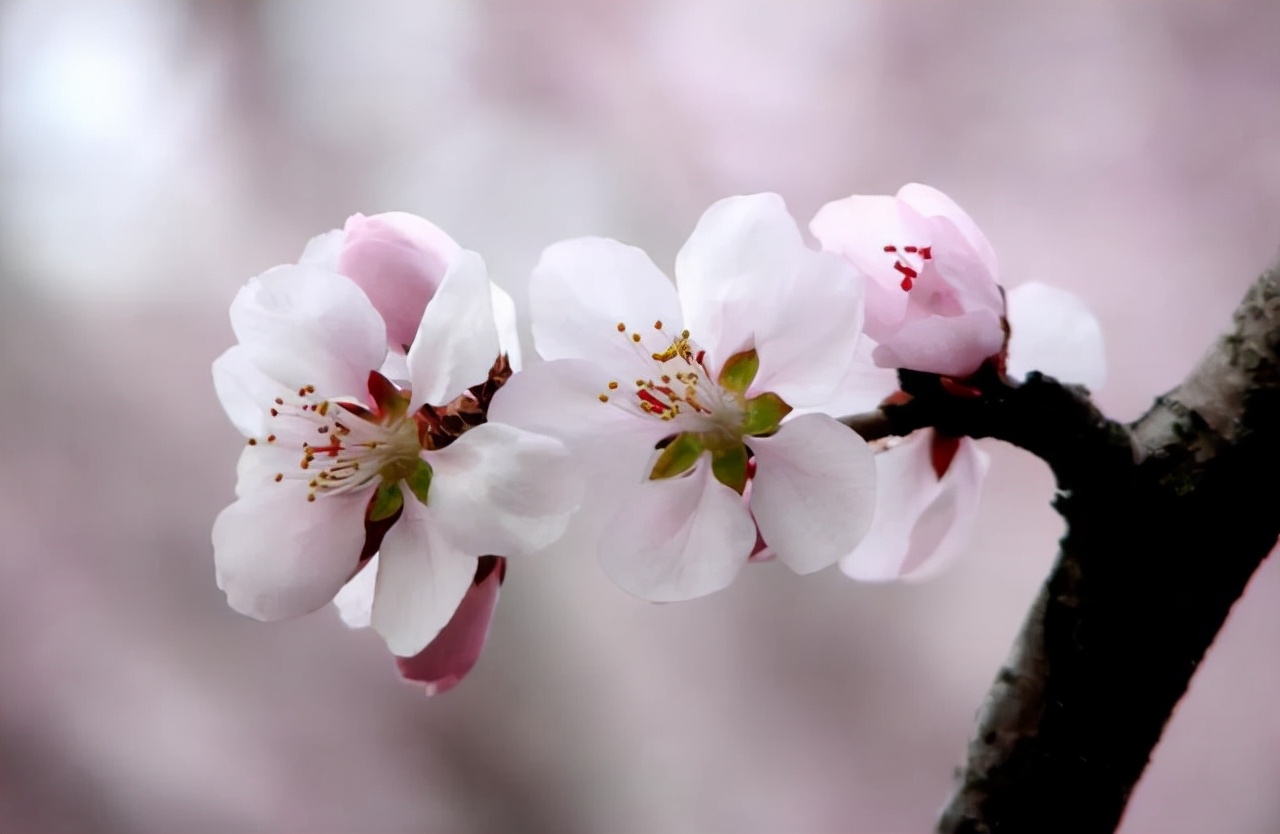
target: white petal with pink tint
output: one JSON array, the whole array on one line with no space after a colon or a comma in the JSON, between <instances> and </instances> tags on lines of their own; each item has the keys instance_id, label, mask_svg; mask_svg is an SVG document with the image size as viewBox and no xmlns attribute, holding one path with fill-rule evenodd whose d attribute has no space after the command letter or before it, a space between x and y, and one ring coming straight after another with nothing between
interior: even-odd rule
<instances>
[{"instance_id":1,"label":"white petal with pink tint","mask_svg":"<svg viewBox=\"0 0 1280 834\"><path fill-rule=\"evenodd\" d=\"M840 561L841 570L852 578L865 581L927 578L945 568L965 546L972 532L983 483L990 459L971 438L959 438L941 479L937 473L933 449L938 435L932 430L921 430L901 440L897 445L876 455L878 474L878 496L872 528L860 544Z\"/></svg>"},{"instance_id":2,"label":"white petal with pink tint","mask_svg":"<svg viewBox=\"0 0 1280 834\"><path fill-rule=\"evenodd\" d=\"M648 336L657 322L662 322L667 331L677 333L685 326L675 288L642 250L606 238L580 238L553 244L544 251L529 281L533 337L539 353L544 359L587 359L620 374L629 369L644 369L645 349L630 342L628 335L632 331ZM627 328L623 334L617 330L619 322Z\"/></svg>"},{"instance_id":3,"label":"white petal with pink tint","mask_svg":"<svg viewBox=\"0 0 1280 834\"><path fill-rule=\"evenodd\" d=\"M307 482L286 480L270 489L260 489L236 501L221 512L215 522L212 535L218 586L226 592L229 606L240 613L263 620L276 620L304 615L327 604L355 571L364 540L364 518L369 492L331 496L321 512L307 499Z\"/></svg>"},{"instance_id":4,"label":"white petal with pink tint","mask_svg":"<svg viewBox=\"0 0 1280 834\"><path fill-rule=\"evenodd\" d=\"M725 588L747 562L755 541L755 526L738 493L713 478L709 461L705 456L687 476L638 482L617 516L608 524L600 552L600 562L606 573L623 589L643 599L658 602L683 601L703 596Z\"/></svg>"},{"instance_id":5,"label":"white petal with pink tint","mask_svg":"<svg viewBox=\"0 0 1280 834\"><path fill-rule=\"evenodd\" d=\"M561 536L571 513L579 506L582 492L581 473L560 440L491 421L471 429L443 450L423 453L434 470L429 501L441 527L441 533L466 552L516 557L541 549Z\"/></svg>"},{"instance_id":6,"label":"white petal with pink tint","mask_svg":"<svg viewBox=\"0 0 1280 834\"><path fill-rule=\"evenodd\" d=\"M392 653L406 657L415 655L428 645L450 620L471 584L477 567L477 556L460 549L442 533L439 516L411 495L406 494L403 513L387 533L381 545L371 621L372 627L382 635Z\"/></svg>"},{"instance_id":7,"label":"white petal with pink tint","mask_svg":"<svg viewBox=\"0 0 1280 834\"><path fill-rule=\"evenodd\" d=\"M1003 329L997 313L983 310L951 317L931 316L913 319L902 325L893 339L876 347L871 354L877 365L886 368L928 369L932 373L963 377L975 371L985 359L999 353L1003 345Z\"/></svg>"},{"instance_id":8,"label":"white petal with pink tint","mask_svg":"<svg viewBox=\"0 0 1280 834\"><path fill-rule=\"evenodd\" d=\"M773 436L748 440L758 465L752 484L751 508L763 539L780 560L797 573L808 573L827 567L849 552L870 528L875 500L876 471L872 452L862 438L832 418L816 413L788 420Z\"/></svg>"},{"instance_id":9,"label":"white petal with pink tint","mask_svg":"<svg viewBox=\"0 0 1280 834\"><path fill-rule=\"evenodd\" d=\"M676 257L675 274L686 324L716 367L733 354L752 347L761 312L769 311L778 300L791 293L791 284L806 254L814 254L806 248L797 226L779 195L768 193L722 199L709 207Z\"/></svg>"},{"instance_id":10,"label":"white petal with pink tint","mask_svg":"<svg viewBox=\"0 0 1280 834\"><path fill-rule=\"evenodd\" d=\"M1056 287L1032 281L1013 288L1007 294L1007 316L1010 327L1007 363L1008 373L1020 379L1032 371L1039 371L1066 383L1079 384L1097 392L1106 382L1106 366L1104 340L1100 323L1078 296Z\"/></svg>"},{"instance_id":11,"label":"white petal with pink tint","mask_svg":"<svg viewBox=\"0 0 1280 834\"><path fill-rule=\"evenodd\" d=\"M264 373L290 389L311 384L333 396L356 395L366 391L369 371L380 367L386 352L384 322L361 290L347 277L309 266L289 265L276 267L249 281L232 302L230 313L232 326L246 356Z\"/></svg>"},{"instance_id":12,"label":"white petal with pink tint","mask_svg":"<svg viewBox=\"0 0 1280 834\"><path fill-rule=\"evenodd\" d=\"M426 308L408 355L408 366L412 382L411 412L425 404L442 405L451 401L467 388L484 382L500 351L491 287L484 264L479 255L465 250L454 258L438 290Z\"/></svg>"}]
</instances>

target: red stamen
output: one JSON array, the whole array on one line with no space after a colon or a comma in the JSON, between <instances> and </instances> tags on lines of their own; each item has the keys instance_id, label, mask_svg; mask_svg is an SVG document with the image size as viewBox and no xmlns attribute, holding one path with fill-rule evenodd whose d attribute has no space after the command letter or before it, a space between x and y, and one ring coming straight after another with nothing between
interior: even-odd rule
<instances>
[{"instance_id":1,"label":"red stamen","mask_svg":"<svg viewBox=\"0 0 1280 834\"><path fill-rule=\"evenodd\" d=\"M904 253L917 253L919 250L917 246L912 245L908 245L903 248Z\"/></svg>"},{"instance_id":2,"label":"red stamen","mask_svg":"<svg viewBox=\"0 0 1280 834\"><path fill-rule=\"evenodd\" d=\"M896 262L893 267L904 276L901 286L904 291L911 291L914 279L918 278L918 272L911 267L900 262Z\"/></svg>"},{"instance_id":3,"label":"red stamen","mask_svg":"<svg viewBox=\"0 0 1280 834\"><path fill-rule=\"evenodd\" d=\"M327 454L331 457L335 457L344 449L340 442L336 441L328 445L319 447L313 446L307 446L307 452L312 455Z\"/></svg>"},{"instance_id":4,"label":"red stamen","mask_svg":"<svg viewBox=\"0 0 1280 834\"><path fill-rule=\"evenodd\" d=\"M660 414L667 410L667 406L663 403L647 389L642 389L637 392L637 397L648 404Z\"/></svg>"},{"instance_id":5,"label":"red stamen","mask_svg":"<svg viewBox=\"0 0 1280 834\"><path fill-rule=\"evenodd\" d=\"M897 252L897 247L892 245L885 245L882 250L887 253L893 253Z\"/></svg>"}]
</instances>

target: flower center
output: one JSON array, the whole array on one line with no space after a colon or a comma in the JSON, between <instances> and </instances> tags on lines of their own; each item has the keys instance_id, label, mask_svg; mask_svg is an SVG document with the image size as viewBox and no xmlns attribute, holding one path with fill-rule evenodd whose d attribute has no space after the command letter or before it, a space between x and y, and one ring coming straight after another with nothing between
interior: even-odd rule
<instances>
[{"instance_id":1,"label":"flower center","mask_svg":"<svg viewBox=\"0 0 1280 834\"><path fill-rule=\"evenodd\" d=\"M415 481L423 477L424 468L429 482L430 469L421 456L422 449L418 421L407 413L408 395L379 376L376 381L371 375L370 388L375 404L373 412L357 404L316 397L314 385L299 388L296 397L277 397L269 411L272 421L272 433L266 437L266 443L275 444L281 436L292 442L301 441L301 456L295 469L275 473L274 480L308 479L308 501L314 501L318 496L341 494L359 489L377 481L391 486L406 480L416 494Z\"/></svg>"},{"instance_id":2,"label":"flower center","mask_svg":"<svg viewBox=\"0 0 1280 834\"><path fill-rule=\"evenodd\" d=\"M644 337L618 322L615 329L656 368L652 376L636 378L629 394L619 394L623 384L614 379L598 397L602 403L614 403L664 421L677 422L672 433L660 444L661 452L650 473L650 479L676 477L690 470L704 453L710 454L714 476L741 494L748 483L750 455L745 439L774 432L791 409L778 395L768 392L748 398L747 393L759 369L759 357L753 348L729 357L715 376L705 364L705 352L695 345L687 329L672 337L658 320L652 328L660 336L646 347ZM655 341L660 350L651 350Z\"/></svg>"},{"instance_id":3,"label":"flower center","mask_svg":"<svg viewBox=\"0 0 1280 834\"><path fill-rule=\"evenodd\" d=\"M919 276L919 272L923 267L923 262L931 259L932 255L930 246L919 247L914 245L907 245L900 248L894 245L885 245L882 251L896 255L894 267L903 277L900 287L905 291L911 291L914 282Z\"/></svg>"},{"instance_id":4,"label":"flower center","mask_svg":"<svg viewBox=\"0 0 1280 834\"><path fill-rule=\"evenodd\" d=\"M608 382L608 390L597 395L602 403L614 402L660 420L671 421L681 418L684 423L692 418L705 429L735 436L742 420L744 403L742 391L729 390L717 382L705 364L705 352L692 341L688 329L674 336L665 331L662 321L655 321L652 327L659 339L646 339L638 332L629 332L625 323L619 322L615 330L654 368L651 375L635 379L628 394L618 394L624 383L616 380ZM655 341L659 349L653 351Z\"/></svg>"}]
</instances>

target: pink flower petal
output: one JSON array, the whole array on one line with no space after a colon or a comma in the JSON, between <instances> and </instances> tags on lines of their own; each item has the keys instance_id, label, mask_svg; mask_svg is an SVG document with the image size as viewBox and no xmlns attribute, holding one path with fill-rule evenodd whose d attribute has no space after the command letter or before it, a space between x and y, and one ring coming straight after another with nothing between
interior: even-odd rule
<instances>
[{"instance_id":1,"label":"pink flower petal","mask_svg":"<svg viewBox=\"0 0 1280 834\"><path fill-rule=\"evenodd\" d=\"M936 454L940 437L932 430L921 430L903 439L897 446L877 454L878 485L875 517L870 532L857 547L840 561L841 570L852 578L865 581L926 578L942 570L962 551L971 534L983 481L989 466L989 458L971 438L951 439L950 456ZM937 472L939 462L947 464L941 476Z\"/></svg>"},{"instance_id":2,"label":"pink flower petal","mask_svg":"<svg viewBox=\"0 0 1280 834\"><path fill-rule=\"evenodd\" d=\"M425 649L413 657L396 657L396 665L406 682L421 684L428 696L438 695L454 687L476 664L486 641L505 572L505 560L499 557L482 557L478 573L482 578L471 585L451 620Z\"/></svg>"},{"instance_id":3,"label":"pink flower petal","mask_svg":"<svg viewBox=\"0 0 1280 834\"><path fill-rule=\"evenodd\" d=\"M440 284L449 265L462 249L447 234L423 218L401 212L392 212L367 217L358 213L346 220L342 245L336 266L338 272L351 278L366 294L386 323L388 342L403 353L415 336L424 310Z\"/></svg>"},{"instance_id":4,"label":"pink flower petal","mask_svg":"<svg viewBox=\"0 0 1280 834\"><path fill-rule=\"evenodd\" d=\"M986 359L999 353L1003 345L1003 329L998 315L989 311L979 311L951 317L929 316L912 320L903 325L893 337L875 348L872 355L876 365L886 368L908 368L951 376L964 377L974 372Z\"/></svg>"}]
</instances>

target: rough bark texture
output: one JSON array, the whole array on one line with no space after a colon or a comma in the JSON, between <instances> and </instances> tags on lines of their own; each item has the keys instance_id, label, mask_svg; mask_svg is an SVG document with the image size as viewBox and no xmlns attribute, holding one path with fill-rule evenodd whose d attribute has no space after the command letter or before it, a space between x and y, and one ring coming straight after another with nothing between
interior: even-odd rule
<instances>
[{"instance_id":1,"label":"rough bark texture","mask_svg":"<svg viewBox=\"0 0 1280 834\"><path fill-rule=\"evenodd\" d=\"M1106 420L1081 391L1035 375L1020 386L1010 386L991 368L975 380L978 396L964 396L931 374L902 373L902 384L912 401L854 421L871 434L898 434L927 425L954 434L997 437L1027 449L1050 463L1059 486L1055 506L1068 524L1056 562L981 710L955 794L943 811L938 830L947 834L986 832L1111 832L1118 826L1129 796L1198 665L1254 571L1276 543L1280 530L1280 273L1279 266L1258 278L1235 313L1234 326L1209 352L1183 384L1158 400L1144 417L1128 426Z\"/></svg>"}]
</instances>

